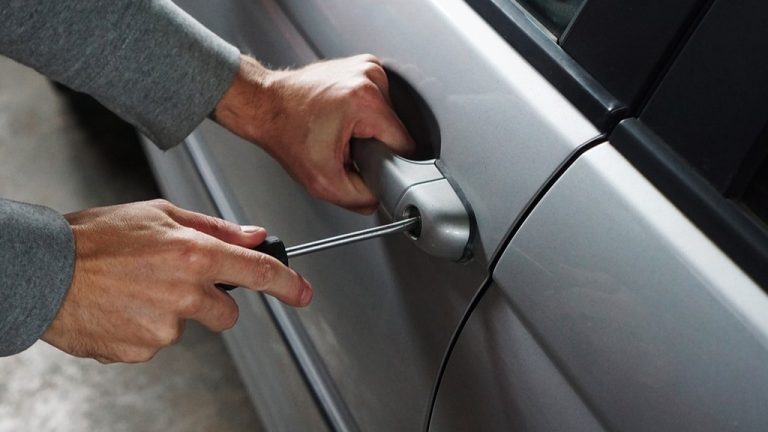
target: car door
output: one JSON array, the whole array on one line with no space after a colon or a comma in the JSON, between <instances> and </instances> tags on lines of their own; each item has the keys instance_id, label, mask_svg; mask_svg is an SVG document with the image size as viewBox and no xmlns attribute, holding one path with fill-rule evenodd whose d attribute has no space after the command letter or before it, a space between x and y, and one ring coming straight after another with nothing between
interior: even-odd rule
<instances>
[{"instance_id":1,"label":"car door","mask_svg":"<svg viewBox=\"0 0 768 432\"><path fill-rule=\"evenodd\" d=\"M678 49L634 116L620 122L606 141L581 154L542 195L528 217L514 231L504 252L492 267L492 280L478 297L477 309L470 313L441 379L429 431L464 430L763 430L768 419L764 409L768 386L768 373L764 365L768 357L768 242L766 194L768 162L765 134L768 61L751 53L765 51L768 8L763 3L715 1L697 13Z\"/></svg>"},{"instance_id":2,"label":"car door","mask_svg":"<svg viewBox=\"0 0 768 432\"><path fill-rule=\"evenodd\" d=\"M570 2L491 0L347 1L272 0L207 2L187 0L178 3L229 41L273 66L300 65L321 58L371 52L381 57L391 73L399 111L426 151L437 163L421 162L436 169L463 202L472 222L471 259L460 262L434 256L406 236L378 240L295 260L292 265L314 282L318 292L312 306L299 312L249 293L235 293L241 308L241 323L226 337L257 406L271 429L303 430L327 427L340 430L410 430L426 427L439 378L445 369L448 384L457 371L446 362L457 335L470 314L483 294L501 283L490 278L504 261L506 246L524 226L569 167L583 166L580 157L594 154L621 120L639 112L691 27L701 16L705 1L637 2L628 7L607 1ZM179 164L179 176L165 176L165 193L239 222L260 223L293 244L389 221L387 210L373 217L360 217L311 199L259 150L207 122L188 139L186 147L164 157L152 152L153 164ZM528 353L542 360L541 381L553 384L542 395L558 396L567 418L581 425L604 424L577 388L568 393L569 376L544 345ZM538 342L539 332L528 326L520 339ZM445 394L441 391L435 418L443 419ZM472 346L471 339L461 338L457 350ZM549 247L567 250L569 244L552 242ZM404 182L406 189L414 191L419 182ZM476 368L459 374L473 378Z\"/></svg>"},{"instance_id":3,"label":"car door","mask_svg":"<svg viewBox=\"0 0 768 432\"><path fill-rule=\"evenodd\" d=\"M320 58L371 52L382 58L408 94L416 94L431 111L435 123L420 125L440 140L431 147L440 172L450 180L451 188L468 203L473 221L472 259L463 263L430 255L405 235L377 240L294 260L291 264L311 280L318 291L311 307L296 312L267 299L267 307L324 418L332 428L343 430L412 430L424 427L444 352L473 295L489 276L488 267L510 228L542 185L572 153L601 135L594 125L463 1L329 2L325 1L192 2L181 2L182 6L231 41L273 66L300 65ZM364 218L312 199L255 146L243 142L211 124L204 124L187 142L188 151L221 214L239 221L263 224L291 245L389 221L384 214ZM262 313L249 310L254 293L237 293L243 321L227 336L258 406L264 406L267 392L260 388L261 375L246 364L269 354L249 316ZM277 429L281 420L268 416Z\"/></svg>"}]
</instances>

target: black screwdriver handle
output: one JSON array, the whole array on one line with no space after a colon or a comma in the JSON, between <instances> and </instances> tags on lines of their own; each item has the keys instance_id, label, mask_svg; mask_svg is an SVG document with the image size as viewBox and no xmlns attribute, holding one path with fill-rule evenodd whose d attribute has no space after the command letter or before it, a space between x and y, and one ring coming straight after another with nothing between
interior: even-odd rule
<instances>
[{"instance_id":1,"label":"black screwdriver handle","mask_svg":"<svg viewBox=\"0 0 768 432\"><path fill-rule=\"evenodd\" d=\"M288 257L285 246L281 239L275 236L268 236L263 243L252 249L265 254L274 257L282 263L287 266L289 265ZM216 284L217 287L228 291L236 288L236 286L225 284Z\"/></svg>"},{"instance_id":2,"label":"black screwdriver handle","mask_svg":"<svg viewBox=\"0 0 768 432\"><path fill-rule=\"evenodd\" d=\"M268 236L262 243L252 250L269 255L277 259L286 266L289 266L289 260L285 245L281 239L275 236Z\"/></svg>"}]
</instances>

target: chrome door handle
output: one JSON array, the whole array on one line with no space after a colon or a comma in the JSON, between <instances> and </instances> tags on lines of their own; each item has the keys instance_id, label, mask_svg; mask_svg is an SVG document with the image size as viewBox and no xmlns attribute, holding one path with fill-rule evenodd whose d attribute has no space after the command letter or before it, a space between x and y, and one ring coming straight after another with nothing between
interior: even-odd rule
<instances>
[{"instance_id":1,"label":"chrome door handle","mask_svg":"<svg viewBox=\"0 0 768 432\"><path fill-rule=\"evenodd\" d=\"M418 215L422 220L418 230L407 233L417 246L431 255L456 261L465 261L471 257L470 245L472 236L471 209L437 166L436 160L416 161L405 159L392 153L381 143L374 140L356 140L353 144L353 159L363 179L379 199L382 210L394 221Z\"/></svg>"}]
</instances>

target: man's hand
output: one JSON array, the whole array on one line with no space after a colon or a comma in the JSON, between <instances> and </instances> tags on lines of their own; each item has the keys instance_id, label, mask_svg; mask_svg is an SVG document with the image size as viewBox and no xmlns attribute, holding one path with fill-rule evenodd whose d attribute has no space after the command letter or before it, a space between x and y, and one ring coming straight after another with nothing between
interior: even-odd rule
<instances>
[{"instance_id":1,"label":"man's hand","mask_svg":"<svg viewBox=\"0 0 768 432\"><path fill-rule=\"evenodd\" d=\"M242 55L240 71L233 84L218 104L214 113L217 121L239 136L257 143L282 164L285 169L314 196L362 213L372 213L378 201L351 166L349 143L351 138L374 138L386 144L396 153L407 154L413 150L413 141L403 125L391 108L387 76L378 59L370 54L316 63L300 69L269 71L255 60Z\"/></svg>"},{"instance_id":2,"label":"man's hand","mask_svg":"<svg viewBox=\"0 0 768 432\"><path fill-rule=\"evenodd\" d=\"M272 295L289 305L304 306L311 301L312 288L301 276L271 257L248 249L265 241L266 230L255 227L244 227L219 219L180 209L163 200L91 209L66 215L74 233L76 245L76 264L72 285L56 317L41 339L72 355L94 358L102 362L140 362L149 360L162 348L180 339L186 318L196 320L215 332L232 328L238 317L238 306L228 294L215 287L216 282L246 287Z\"/></svg>"}]
</instances>

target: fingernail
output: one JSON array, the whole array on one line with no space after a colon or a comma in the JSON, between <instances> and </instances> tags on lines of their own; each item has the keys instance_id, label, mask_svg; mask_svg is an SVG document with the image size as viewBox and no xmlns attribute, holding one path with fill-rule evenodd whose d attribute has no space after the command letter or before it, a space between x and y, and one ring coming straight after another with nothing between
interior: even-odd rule
<instances>
[{"instance_id":1,"label":"fingernail","mask_svg":"<svg viewBox=\"0 0 768 432\"><path fill-rule=\"evenodd\" d=\"M244 233L249 234L253 234L258 233L262 231L265 231L264 228L256 226L250 225L243 225L245 226L241 226L241 231Z\"/></svg>"},{"instance_id":2,"label":"fingernail","mask_svg":"<svg viewBox=\"0 0 768 432\"><path fill-rule=\"evenodd\" d=\"M312 298L313 294L313 290L311 286L307 280L301 277L301 290L300 297L299 301L301 306L305 306L309 304Z\"/></svg>"}]
</instances>

